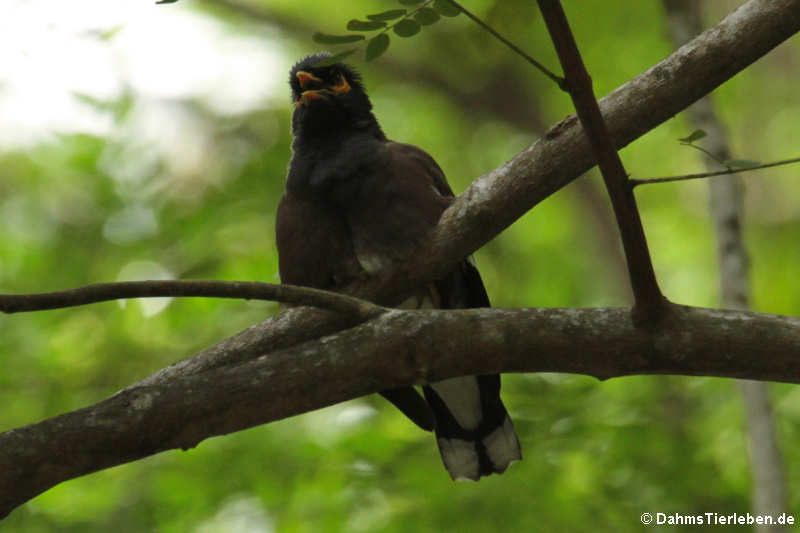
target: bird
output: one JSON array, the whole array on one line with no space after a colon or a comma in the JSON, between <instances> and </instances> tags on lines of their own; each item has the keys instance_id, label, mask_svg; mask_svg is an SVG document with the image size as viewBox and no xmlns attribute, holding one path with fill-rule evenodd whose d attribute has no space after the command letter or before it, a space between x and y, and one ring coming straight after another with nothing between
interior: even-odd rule
<instances>
[{"instance_id":1,"label":"bird","mask_svg":"<svg viewBox=\"0 0 800 533\"><path fill-rule=\"evenodd\" d=\"M350 283L378 273L409 258L455 197L444 174L432 156L414 145L388 140L375 116L361 76L352 66L333 60L328 52L306 56L291 68L289 79L293 109L291 128L293 140L284 193L278 204L275 226L280 280L285 283L335 291L342 290ZM494 473L503 473L512 462L522 459L520 442L500 395L500 375L483 375L452 378L422 385L422 397L413 386L389 390L380 393L422 429L433 430L444 465L453 480L476 480ZM445 277L409 293L397 307L446 309L490 307L489 299L474 261L468 256Z\"/></svg>"}]
</instances>

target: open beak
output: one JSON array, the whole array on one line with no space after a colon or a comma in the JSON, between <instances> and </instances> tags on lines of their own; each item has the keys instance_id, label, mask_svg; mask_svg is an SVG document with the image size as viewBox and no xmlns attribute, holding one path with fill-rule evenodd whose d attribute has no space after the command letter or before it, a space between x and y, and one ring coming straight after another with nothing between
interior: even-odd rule
<instances>
[{"instance_id":1,"label":"open beak","mask_svg":"<svg viewBox=\"0 0 800 533\"><path fill-rule=\"evenodd\" d=\"M323 92L322 88L324 84L323 81L310 73L305 71L298 71L296 74L301 89L306 89L309 85L319 87L318 89L311 89L303 90L300 97L296 102L296 106L307 105L310 101L318 99L326 99L328 96Z\"/></svg>"},{"instance_id":2,"label":"open beak","mask_svg":"<svg viewBox=\"0 0 800 533\"><path fill-rule=\"evenodd\" d=\"M314 82L322 83L322 80L305 71L299 71L295 74L298 80L301 88L305 88L309 83Z\"/></svg>"},{"instance_id":3,"label":"open beak","mask_svg":"<svg viewBox=\"0 0 800 533\"><path fill-rule=\"evenodd\" d=\"M342 75L336 85L329 85L321 79L306 71L297 71L296 77L302 90L300 97L296 102L296 106L307 105L311 100L327 99L332 96L344 94L350 91L351 87L345 78Z\"/></svg>"},{"instance_id":4,"label":"open beak","mask_svg":"<svg viewBox=\"0 0 800 533\"><path fill-rule=\"evenodd\" d=\"M298 107L305 105L308 105L312 100L328 99L329 97L324 90L307 90L302 93L300 97L294 104Z\"/></svg>"}]
</instances>

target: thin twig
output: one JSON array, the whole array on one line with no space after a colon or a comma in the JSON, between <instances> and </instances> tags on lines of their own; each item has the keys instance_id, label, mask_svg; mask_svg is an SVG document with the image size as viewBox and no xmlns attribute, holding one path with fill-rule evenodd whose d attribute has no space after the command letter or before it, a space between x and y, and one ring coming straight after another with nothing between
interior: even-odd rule
<instances>
[{"instance_id":1,"label":"thin twig","mask_svg":"<svg viewBox=\"0 0 800 533\"><path fill-rule=\"evenodd\" d=\"M310 288L283 284L279 285L259 282L200 280L150 280L91 284L74 289L45 293L23 294L0 294L0 311L7 313L44 310L78 306L99 302L130 298L165 297L210 297L277 301L282 303L311 306L356 316L365 320L377 316L386 311L383 307L348 295Z\"/></svg>"},{"instance_id":2,"label":"thin twig","mask_svg":"<svg viewBox=\"0 0 800 533\"><path fill-rule=\"evenodd\" d=\"M628 178L612 140L596 99L590 77L585 67L565 14L559 0L537 0L564 71L572 100L596 158L611 200L626 257L630 279L636 303L634 307L635 318L640 322L648 322L659 318L669 308L658 286L636 202L632 190L627 184Z\"/></svg>"},{"instance_id":3,"label":"thin twig","mask_svg":"<svg viewBox=\"0 0 800 533\"><path fill-rule=\"evenodd\" d=\"M760 165L751 167L734 169L729 168L724 170L717 171L665 177L634 179L630 179L628 182L631 188L641 185L682 181L705 178L724 175L735 174L750 171L768 168L800 162L800 158L789 159Z\"/></svg>"},{"instance_id":4,"label":"thin twig","mask_svg":"<svg viewBox=\"0 0 800 533\"><path fill-rule=\"evenodd\" d=\"M565 78L559 76L555 74L539 62L522 50L512 42L507 39L478 17L466 9L459 3L455 0L448 0L457 7L469 18L504 44L513 51L522 57L558 85L563 90L568 92Z\"/></svg>"},{"instance_id":5,"label":"thin twig","mask_svg":"<svg viewBox=\"0 0 800 533\"><path fill-rule=\"evenodd\" d=\"M703 153L710 158L722 166L729 167L725 164L723 160L721 160L708 150L698 145L696 145L690 142L681 142L682 145L690 147L695 149Z\"/></svg>"}]
</instances>

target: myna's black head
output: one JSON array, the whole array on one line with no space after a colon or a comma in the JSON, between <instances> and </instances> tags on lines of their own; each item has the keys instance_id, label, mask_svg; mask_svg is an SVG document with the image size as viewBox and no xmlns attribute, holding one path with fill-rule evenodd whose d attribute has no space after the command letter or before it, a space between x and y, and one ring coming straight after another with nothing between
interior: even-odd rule
<instances>
[{"instance_id":1,"label":"myna's black head","mask_svg":"<svg viewBox=\"0 0 800 533\"><path fill-rule=\"evenodd\" d=\"M322 100L328 100L334 97L342 97L349 96L352 91L365 95L360 75L351 67L342 63L336 63L325 66L315 66L331 56L327 53L320 53L307 56L294 65L291 70L289 82L292 92L292 97L296 106L308 105L315 101Z\"/></svg>"},{"instance_id":2,"label":"myna's black head","mask_svg":"<svg viewBox=\"0 0 800 533\"><path fill-rule=\"evenodd\" d=\"M371 111L372 106L367 96L359 74L351 67L339 62L320 66L316 66L331 56L327 52L307 56L294 65L290 72L289 82L295 107L293 119L293 130L296 135L302 131L306 133L327 131L340 128L369 128L373 124L379 130Z\"/></svg>"}]
</instances>

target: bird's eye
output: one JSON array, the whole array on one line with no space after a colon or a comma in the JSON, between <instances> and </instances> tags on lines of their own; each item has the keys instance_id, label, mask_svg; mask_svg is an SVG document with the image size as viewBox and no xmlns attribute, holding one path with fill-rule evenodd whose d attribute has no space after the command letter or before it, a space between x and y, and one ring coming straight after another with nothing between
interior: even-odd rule
<instances>
[{"instance_id":1,"label":"bird's eye","mask_svg":"<svg viewBox=\"0 0 800 533\"><path fill-rule=\"evenodd\" d=\"M331 84L331 87L334 92L338 94L343 94L348 92L352 89L350 85L343 74L339 73L336 78L335 82Z\"/></svg>"}]
</instances>

